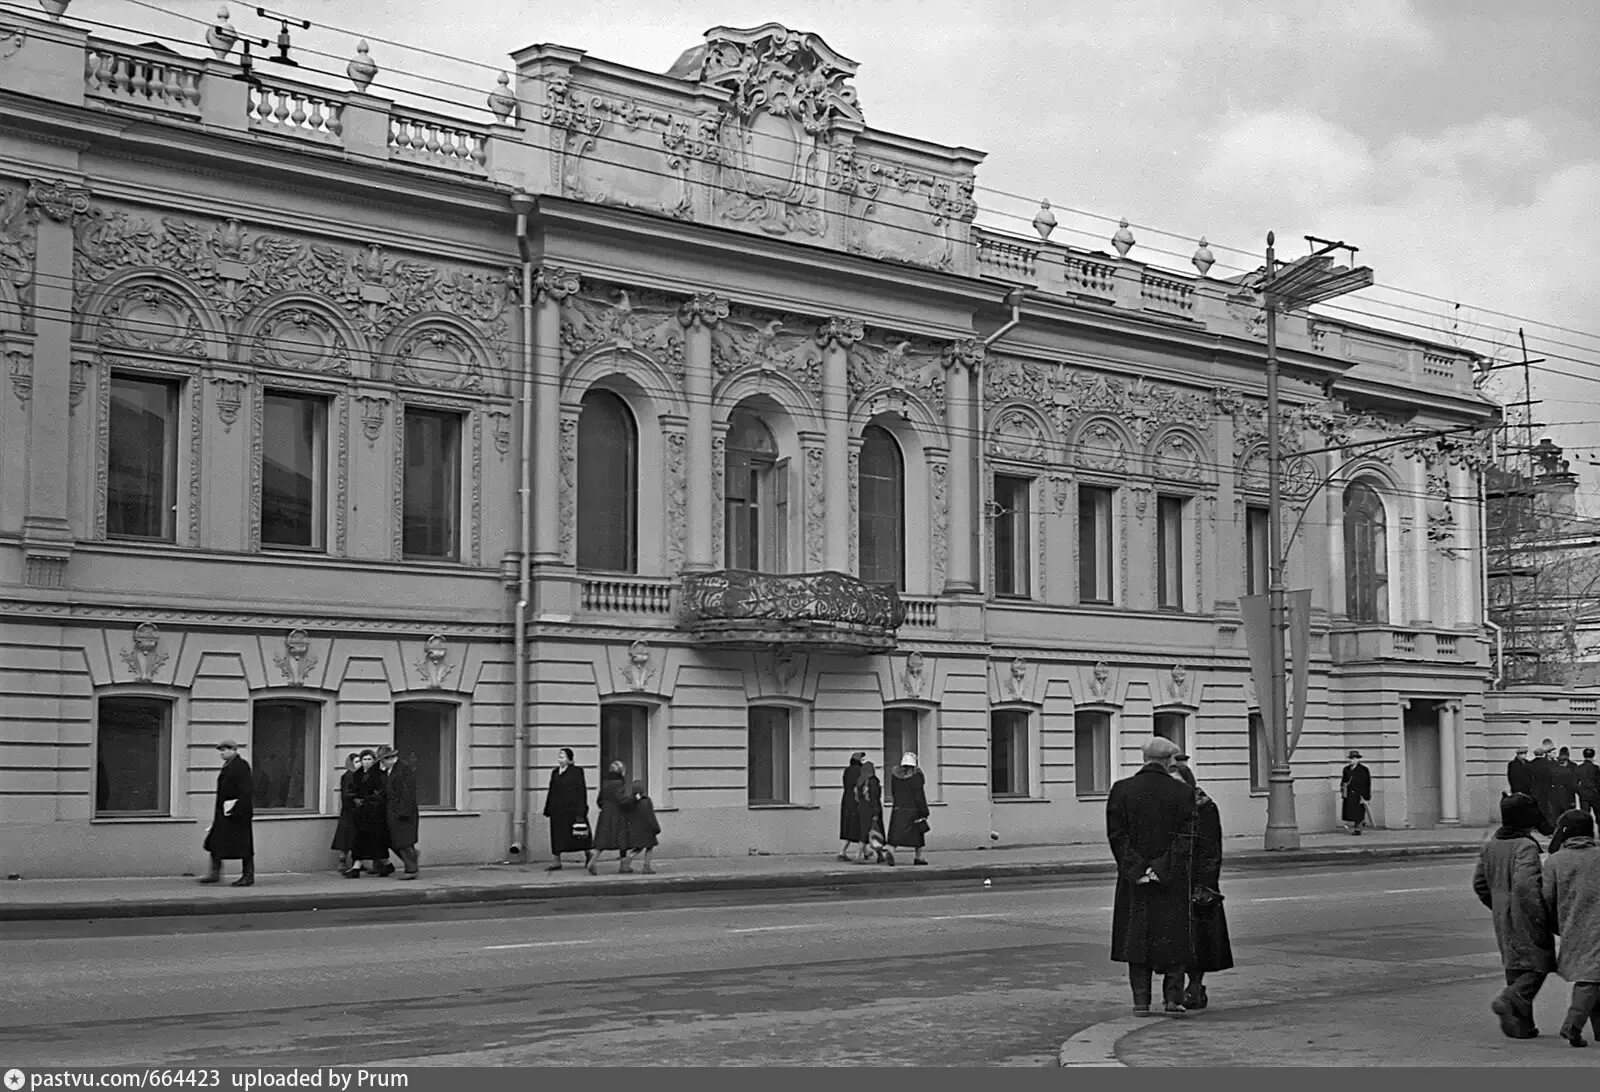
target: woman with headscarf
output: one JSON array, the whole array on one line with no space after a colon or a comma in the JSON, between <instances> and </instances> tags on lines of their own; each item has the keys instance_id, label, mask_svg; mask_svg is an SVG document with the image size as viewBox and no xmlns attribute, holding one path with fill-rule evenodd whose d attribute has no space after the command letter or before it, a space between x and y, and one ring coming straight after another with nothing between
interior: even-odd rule
<instances>
[{"instance_id":1,"label":"woman with headscarf","mask_svg":"<svg viewBox=\"0 0 1600 1092\"><path fill-rule=\"evenodd\" d=\"M851 861L851 847L858 842L863 845L863 858L865 854L866 833L860 826L860 819L855 790L862 771L865 752L858 751L852 755L843 773L843 788L840 810L840 837L843 843L837 858L842 861Z\"/></svg>"},{"instance_id":2,"label":"woman with headscarf","mask_svg":"<svg viewBox=\"0 0 1600 1092\"><path fill-rule=\"evenodd\" d=\"M1188 982L1183 1005L1187 1011L1203 1010L1209 1004L1203 978L1207 972L1231 969L1234 965L1229 934L1220 886L1223 846L1219 807L1196 783L1195 776L1186 761L1178 761L1173 773L1195 790L1197 811L1194 824L1191 878L1191 957L1186 967Z\"/></svg>"},{"instance_id":3,"label":"woman with headscarf","mask_svg":"<svg viewBox=\"0 0 1600 1092\"><path fill-rule=\"evenodd\" d=\"M886 853L889 864L893 863L893 853L887 850L883 817L882 788L873 763L864 761L861 766L859 776L852 790L857 825L861 835L862 849L858 862L865 863L875 852L877 863L885 863Z\"/></svg>"},{"instance_id":4,"label":"woman with headscarf","mask_svg":"<svg viewBox=\"0 0 1600 1092\"><path fill-rule=\"evenodd\" d=\"M564 853L583 852L585 867L590 861L592 840L588 822L587 786L583 769L575 764L575 755L570 747L559 748L556 767L551 772L543 813L550 823L550 844L554 862L545 870L556 871L563 867L562 857Z\"/></svg>"},{"instance_id":5,"label":"woman with headscarf","mask_svg":"<svg viewBox=\"0 0 1600 1092\"><path fill-rule=\"evenodd\" d=\"M362 875L361 861L367 861L371 872L383 876L391 875L395 869L389 861L390 854L384 773L378 766L375 750L365 749L359 753L359 766L352 774L350 785L354 831L351 850L352 866L343 873L348 878L358 878Z\"/></svg>"},{"instance_id":6,"label":"woman with headscarf","mask_svg":"<svg viewBox=\"0 0 1600 1092\"><path fill-rule=\"evenodd\" d=\"M887 840L890 847L908 847L914 849L914 865L927 865L923 852L930 826L928 820L930 814L925 791L925 776L917 765L918 759L915 753L908 752L903 755L900 765L892 771L890 779L890 792L892 807ZM893 863L891 853L889 864Z\"/></svg>"},{"instance_id":7,"label":"woman with headscarf","mask_svg":"<svg viewBox=\"0 0 1600 1092\"><path fill-rule=\"evenodd\" d=\"M348 871L354 862L352 854L355 838L354 803L350 788L359 760L358 752L350 752L347 757L338 785L340 810L335 832L330 849L341 854L339 869L341 873Z\"/></svg>"},{"instance_id":8,"label":"woman with headscarf","mask_svg":"<svg viewBox=\"0 0 1600 1092\"><path fill-rule=\"evenodd\" d=\"M594 829L593 854L586 863L586 869L592 875L597 874L597 865L603 852L613 850L619 852L619 873L633 872L628 857L628 812L632 803L632 796L628 790L625 765L619 760L613 760L605 771L597 794L598 818Z\"/></svg>"}]
</instances>

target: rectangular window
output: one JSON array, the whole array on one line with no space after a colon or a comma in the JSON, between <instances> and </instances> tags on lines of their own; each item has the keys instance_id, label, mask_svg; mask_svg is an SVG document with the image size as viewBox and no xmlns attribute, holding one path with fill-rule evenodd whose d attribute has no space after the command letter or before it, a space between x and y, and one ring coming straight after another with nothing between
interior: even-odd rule
<instances>
[{"instance_id":1,"label":"rectangular window","mask_svg":"<svg viewBox=\"0 0 1600 1092\"><path fill-rule=\"evenodd\" d=\"M256 704L253 711L251 748L247 754L252 767L254 809L258 811L313 811L320 809L317 788L320 784L317 767L320 706L302 701L263 701Z\"/></svg>"},{"instance_id":2,"label":"rectangular window","mask_svg":"<svg viewBox=\"0 0 1600 1092\"><path fill-rule=\"evenodd\" d=\"M459 552L460 526L460 415L452 413L407 408L404 419L403 554L404 558L456 560Z\"/></svg>"},{"instance_id":3,"label":"rectangular window","mask_svg":"<svg viewBox=\"0 0 1600 1092\"><path fill-rule=\"evenodd\" d=\"M1251 711L1248 720L1249 744L1249 771L1251 792L1266 792L1270 762L1266 732L1263 719L1259 712Z\"/></svg>"},{"instance_id":4,"label":"rectangular window","mask_svg":"<svg viewBox=\"0 0 1600 1092\"><path fill-rule=\"evenodd\" d=\"M1184 606L1184 584L1183 580L1184 560L1183 539L1185 500L1179 497L1161 496L1157 498L1157 604L1162 609L1182 610Z\"/></svg>"},{"instance_id":5,"label":"rectangular window","mask_svg":"<svg viewBox=\"0 0 1600 1092\"><path fill-rule=\"evenodd\" d=\"M108 537L171 541L175 540L177 472L178 383L113 374L111 378L107 468L106 527Z\"/></svg>"},{"instance_id":6,"label":"rectangular window","mask_svg":"<svg viewBox=\"0 0 1600 1092\"><path fill-rule=\"evenodd\" d=\"M990 713L990 767L992 797L1025 797L1029 795L1029 715L1025 712L1013 710L1001 710Z\"/></svg>"},{"instance_id":7,"label":"rectangular window","mask_svg":"<svg viewBox=\"0 0 1600 1092\"><path fill-rule=\"evenodd\" d=\"M1078 492L1079 512L1079 601L1090 603L1108 603L1112 602L1113 528L1113 510L1114 490L1083 485Z\"/></svg>"},{"instance_id":8,"label":"rectangular window","mask_svg":"<svg viewBox=\"0 0 1600 1092\"><path fill-rule=\"evenodd\" d=\"M323 398L266 391L263 406L261 536L262 547L317 550L324 549L326 500L326 404Z\"/></svg>"},{"instance_id":9,"label":"rectangular window","mask_svg":"<svg viewBox=\"0 0 1600 1092\"><path fill-rule=\"evenodd\" d=\"M1030 569L1030 479L997 475L993 478L995 507L992 521L994 560L994 590L997 595L1026 597L1031 594Z\"/></svg>"},{"instance_id":10,"label":"rectangular window","mask_svg":"<svg viewBox=\"0 0 1600 1092\"><path fill-rule=\"evenodd\" d=\"M1269 509L1250 505L1245 511L1246 593L1252 595L1262 595L1268 592L1270 571Z\"/></svg>"},{"instance_id":11,"label":"rectangular window","mask_svg":"<svg viewBox=\"0 0 1600 1092\"><path fill-rule=\"evenodd\" d=\"M129 697L106 697L99 700L97 710L95 816L100 817L125 816L163 816L169 814L171 755L171 702L156 699Z\"/></svg>"},{"instance_id":12,"label":"rectangular window","mask_svg":"<svg viewBox=\"0 0 1600 1092\"><path fill-rule=\"evenodd\" d=\"M1186 730L1186 715L1178 712L1164 711L1155 713L1154 717L1153 732L1154 736L1165 739L1177 745L1183 753L1187 753Z\"/></svg>"},{"instance_id":13,"label":"rectangular window","mask_svg":"<svg viewBox=\"0 0 1600 1092\"><path fill-rule=\"evenodd\" d=\"M602 776L613 760L620 760L624 765L628 784L636 780L644 783L649 792L649 709L645 706L629 704L607 704L600 707L600 759Z\"/></svg>"},{"instance_id":14,"label":"rectangular window","mask_svg":"<svg viewBox=\"0 0 1600 1092\"><path fill-rule=\"evenodd\" d=\"M395 705L395 748L400 758L412 767L416 781L418 807L423 808L450 809L455 807L456 787L456 708L453 704L433 702L407 702Z\"/></svg>"},{"instance_id":15,"label":"rectangular window","mask_svg":"<svg viewBox=\"0 0 1600 1092\"><path fill-rule=\"evenodd\" d=\"M1103 795L1109 792L1111 768L1111 713L1103 711L1085 710L1075 713L1075 762L1076 790L1078 797Z\"/></svg>"},{"instance_id":16,"label":"rectangular window","mask_svg":"<svg viewBox=\"0 0 1600 1092\"><path fill-rule=\"evenodd\" d=\"M889 771L899 764L901 757L907 753L918 753L920 761L920 714L914 709L885 709L883 713L883 747L882 760L879 764L880 779L887 778Z\"/></svg>"},{"instance_id":17,"label":"rectangular window","mask_svg":"<svg viewBox=\"0 0 1600 1092\"><path fill-rule=\"evenodd\" d=\"M790 710L780 707L750 707L748 714L748 799L751 804L790 803L790 757L791 737Z\"/></svg>"}]
</instances>

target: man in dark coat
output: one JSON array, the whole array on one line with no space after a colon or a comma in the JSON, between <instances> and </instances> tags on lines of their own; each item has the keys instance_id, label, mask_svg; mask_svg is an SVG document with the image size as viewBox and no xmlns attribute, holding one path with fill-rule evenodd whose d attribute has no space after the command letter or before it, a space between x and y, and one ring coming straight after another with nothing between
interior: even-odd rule
<instances>
[{"instance_id":1,"label":"man in dark coat","mask_svg":"<svg viewBox=\"0 0 1600 1092\"><path fill-rule=\"evenodd\" d=\"M1522 794L1532 796L1532 788L1529 775L1528 746L1521 746L1516 749L1514 758L1507 763L1506 772L1508 787L1508 795Z\"/></svg>"},{"instance_id":2,"label":"man in dark coat","mask_svg":"<svg viewBox=\"0 0 1600 1092\"><path fill-rule=\"evenodd\" d=\"M403 880L416 880L419 870L419 860L417 850L419 820L415 774L411 766L400 759L394 748L382 745L377 752L379 763L385 774L386 815L391 847L401 858L404 868Z\"/></svg>"},{"instance_id":3,"label":"man in dark coat","mask_svg":"<svg viewBox=\"0 0 1600 1092\"><path fill-rule=\"evenodd\" d=\"M1362 754L1357 750L1351 750L1348 754L1347 765L1341 773L1340 788L1341 802L1341 817L1343 821L1351 823L1351 835L1359 835L1365 820L1372 791L1370 770L1361 762Z\"/></svg>"},{"instance_id":4,"label":"man in dark coat","mask_svg":"<svg viewBox=\"0 0 1600 1092\"><path fill-rule=\"evenodd\" d=\"M1190 918L1192 898L1188 849L1196 812L1196 792L1172 774L1178 745L1157 737L1144 746L1145 765L1134 775L1114 783L1107 798L1107 836L1118 870L1112 929L1112 961L1128 963L1135 1014L1151 1015L1152 973L1158 970L1163 974L1164 1012L1178 1017L1184 1014L1185 965L1191 960Z\"/></svg>"},{"instance_id":5,"label":"man in dark coat","mask_svg":"<svg viewBox=\"0 0 1600 1092\"><path fill-rule=\"evenodd\" d=\"M1578 782L1577 765L1571 761L1569 748L1562 746L1558 751L1553 763L1551 793L1551 812L1558 821L1562 814L1576 806Z\"/></svg>"},{"instance_id":6,"label":"man in dark coat","mask_svg":"<svg viewBox=\"0 0 1600 1092\"><path fill-rule=\"evenodd\" d=\"M1594 761L1596 752L1594 747L1586 747L1583 751L1583 761L1576 767L1577 775L1578 809L1591 815L1595 819L1600 820L1600 768Z\"/></svg>"},{"instance_id":7,"label":"man in dark coat","mask_svg":"<svg viewBox=\"0 0 1600 1092\"><path fill-rule=\"evenodd\" d=\"M1547 836L1553 833L1555 821L1559 814L1551 814L1550 807L1553 802L1555 765L1549 756L1551 748L1543 744L1534 749L1534 757L1528 765L1529 794L1539 806L1541 815L1537 830Z\"/></svg>"},{"instance_id":8,"label":"man in dark coat","mask_svg":"<svg viewBox=\"0 0 1600 1092\"><path fill-rule=\"evenodd\" d=\"M227 739L216 747L223 762L218 777L213 823L205 839L203 847L210 856L210 872L198 881L203 884L220 883L223 860L241 860L243 873L231 886L246 887L254 884L254 854L252 825L254 789L250 765L239 755L239 743Z\"/></svg>"}]
</instances>

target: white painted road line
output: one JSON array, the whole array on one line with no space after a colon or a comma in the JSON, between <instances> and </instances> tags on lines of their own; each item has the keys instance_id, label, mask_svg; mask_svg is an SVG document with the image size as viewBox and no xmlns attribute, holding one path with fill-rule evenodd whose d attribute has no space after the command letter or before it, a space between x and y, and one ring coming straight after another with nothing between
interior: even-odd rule
<instances>
[{"instance_id":1,"label":"white painted road line","mask_svg":"<svg viewBox=\"0 0 1600 1092\"><path fill-rule=\"evenodd\" d=\"M1320 894L1266 897L1240 897L1239 902L1244 905L1298 901L1311 901L1329 898L1329 892ZM1387 895L1442 892L1467 889L1462 885L1445 885L1441 886L1354 892L1360 895Z\"/></svg>"},{"instance_id":2,"label":"white painted road line","mask_svg":"<svg viewBox=\"0 0 1600 1092\"><path fill-rule=\"evenodd\" d=\"M544 947L557 947L592 944L601 942L601 938L579 938L575 939L520 943L485 946L481 950L492 951L537 948Z\"/></svg>"}]
</instances>

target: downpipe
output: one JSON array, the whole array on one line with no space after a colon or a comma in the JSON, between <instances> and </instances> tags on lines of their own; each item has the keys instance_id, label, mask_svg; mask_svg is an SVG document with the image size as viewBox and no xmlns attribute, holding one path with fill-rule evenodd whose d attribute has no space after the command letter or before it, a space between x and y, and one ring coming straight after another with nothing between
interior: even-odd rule
<instances>
[{"instance_id":1,"label":"downpipe","mask_svg":"<svg viewBox=\"0 0 1600 1092\"><path fill-rule=\"evenodd\" d=\"M513 798L509 854L514 859L527 860L529 814L527 769L529 745L529 726L527 713L528 667L528 643L527 620L531 597L531 553L532 511L531 506L534 354L533 338L534 328L533 271L528 225L535 199L520 191L510 199L516 214L516 229L521 265L521 275L522 371L519 398L520 420L517 542L518 588L514 622L514 680L513 719L514 741Z\"/></svg>"}]
</instances>

